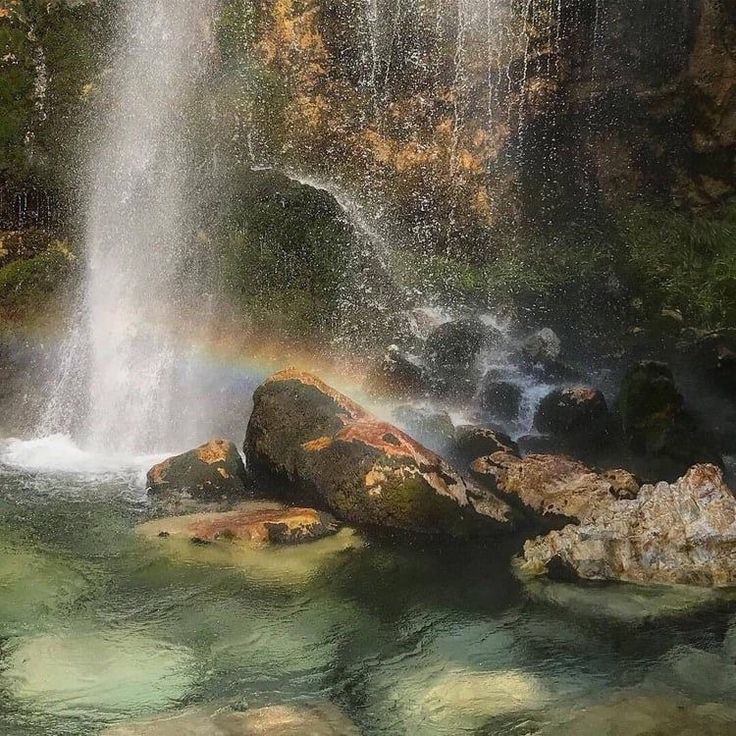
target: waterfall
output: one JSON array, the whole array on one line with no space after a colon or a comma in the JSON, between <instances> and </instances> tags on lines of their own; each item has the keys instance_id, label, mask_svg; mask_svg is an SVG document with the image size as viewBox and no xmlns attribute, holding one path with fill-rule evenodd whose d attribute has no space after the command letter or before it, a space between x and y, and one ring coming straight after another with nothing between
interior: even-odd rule
<instances>
[{"instance_id":1,"label":"waterfall","mask_svg":"<svg viewBox=\"0 0 736 736\"><path fill-rule=\"evenodd\" d=\"M132 452L179 445L194 438L199 409L194 404L194 357L187 340L179 337L187 315L201 317L209 311L207 291L196 268L196 231L202 185L193 176L193 139L188 122L187 103L207 71L211 37L210 27L215 0L129 0L113 67L106 80L104 121L94 133L97 142L90 155L85 230L86 275L77 324L65 348L60 382L46 416L46 431L64 431L70 412L87 414L77 433L77 442L96 451Z\"/></svg>"}]
</instances>

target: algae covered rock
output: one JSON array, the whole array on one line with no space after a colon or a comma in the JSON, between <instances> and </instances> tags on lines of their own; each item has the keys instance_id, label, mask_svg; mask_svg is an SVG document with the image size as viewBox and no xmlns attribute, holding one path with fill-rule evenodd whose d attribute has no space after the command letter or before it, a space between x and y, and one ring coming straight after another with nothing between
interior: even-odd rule
<instances>
[{"instance_id":1,"label":"algae covered rock","mask_svg":"<svg viewBox=\"0 0 736 736\"><path fill-rule=\"evenodd\" d=\"M510 528L512 520L511 510L505 502L468 482L439 457L392 425L377 419L351 400L309 373L287 369L274 375L256 390L244 448L250 470L279 479L284 485L284 495L291 501L326 508L338 518L359 525L371 525L416 532L461 535L492 532Z\"/></svg>"},{"instance_id":2,"label":"algae covered rock","mask_svg":"<svg viewBox=\"0 0 736 736\"><path fill-rule=\"evenodd\" d=\"M404 353L395 345L391 345L369 373L366 382L366 388L372 394L389 396L398 399L409 399L420 396L426 392L427 385L422 367Z\"/></svg>"},{"instance_id":3,"label":"algae covered rock","mask_svg":"<svg viewBox=\"0 0 736 736\"><path fill-rule=\"evenodd\" d=\"M484 378L479 393L480 406L485 411L502 420L515 420L519 415L524 392L519 385L504 380L500 380L494 372L488 372Z\"/></svg>"},{"instance_id":4,"label":"algae covered rock","mask_svg":"<svg viewBox=\"0 0 736 736\"><path fill-rule=\"evenodd\" d=\"M455 438L455 428L451 416L446 412L416 407L409 405L402 405L395 408L392 414L397 424L426 446L436 452L442 453L452 444Z\"/></svg>"},{"instance_id":5,"label":"algae covered rock","mask_svg":"<svg viewBox=\"0 0 736 736\"><path fill-rule=\"evenodd\" d=\"M721 469L711 465L697 465L676 482L642 486L635 499L623 499L599 506L578 525L571 525L529 541L523 546L526 570L594 580L620 580L643 583L684 584L712 587L736 586L736 499L725 484Z\"/></svg>"},{"instance_id":6,"label":"algae covered rock","mask_svg":"<svg viewBox=\"0 0 736 736\"><path fill-rule=\"evenodd\" d=\"M148 492L152 497L166 501L192 499L199 502L220 503L243 496L245 492L245 468L236 446L230 441L217 438L197 448L165 460L151 468L147 475Z\"/></svg>"}]
</instances>

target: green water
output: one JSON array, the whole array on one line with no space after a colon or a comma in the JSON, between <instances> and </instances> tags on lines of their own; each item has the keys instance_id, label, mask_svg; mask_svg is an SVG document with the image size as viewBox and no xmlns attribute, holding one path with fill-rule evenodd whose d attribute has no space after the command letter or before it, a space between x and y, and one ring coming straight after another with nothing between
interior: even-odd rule
<instances>
[{"instance_id":1,"label":"green water","mask_svg":"<svg viewBox=\"0 0 736 736\"><path fill-rule=\"evenodd\" d=\"M513 540L473 547L426 547L388 539L284 553L263 551L263 560L236 562L191 545L184 554L171 552L177 548L141 539L132 530L148 513L137 473L82 475L22 471L0 466L0 733L4 736L90 736L113 724L191 706L231 706L239 709L315 701L335 703L368 736L432 736L524 734L605 736L605 734L736 734L736 626L732 629L729 597L691 591L590 588L546 584L527 587L514 576L509 562L519 543Z\"/></svg>"}]
</instances>

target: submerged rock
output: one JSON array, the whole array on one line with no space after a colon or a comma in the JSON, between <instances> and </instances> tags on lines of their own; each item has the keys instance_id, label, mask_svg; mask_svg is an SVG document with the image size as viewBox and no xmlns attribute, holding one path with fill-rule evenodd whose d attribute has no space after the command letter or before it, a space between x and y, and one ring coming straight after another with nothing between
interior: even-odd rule
<instances>
[{"instance_id":1,"label":"submerged rock","mask_svg":"<svg viewBox=\"0 0 736 736\"><path fill-rule=\"evenodd\" d=\"M425 729L449 734L474 732L483 726L492 718L523 711L540 709L550 700L551 694L542 681L531 673L513 669L490 671L454 666L444 663L440 666L420 669L414 674L404 676L394 690L394 697L405 713L405 726L421 732Z\"/></svg>"},{"instance_id":2,"label":"submerged rock","mask_svg":"<svg viewBox=\"0 0 736 736\"><path fill-rule=\"evenodd\" d=\"M511 527L512 513L507 504L493 495L469 483L439 457L395 427L372 416L360 406L310 374L294 370L286 370L274 375L256 390L244 448L250 469L280 479L285 485L285 496L293 502L314 504L328 509L339 518L355 524L373 525L416 532L460 535L496 531Z\"/></svg>"},{"instance_id":3,"label":"submerged rock","mask_svg":"<svg viewBox=\"0 0 736 736\"><path fill-rule=\"evenodd\" d=\"M552 721L536 732L540 736L640 736L732 736L736 727L736 712L732 707L711 702L698 703L672 693L646 695L632 690L628 694L619 695L607 702L587 705L571 712L569 708L548 719Z\"/></svg>"},{"instance_id":4,"label":"submerged rock","mask_svg":"<svg viewBox=\"0 0 736 736\"><path fill-rule=\"evenodd\" d=\"M260 545L275 544L298 544L312 541L338 533L339 523L327 513L305 508L289 508L274 504L266 506L251 504L246 507L228 512L196 514L157 519L138 526L138 531L145 536L155 536L163 538L180 537L196 543L210 543L219 541L234 544Z\"/></svg>"},{"instance_id":5,"label":"submerged rock","mask_svg":"<svg viewBox=\"0 0 736 736\"><path fill-rule=\"evenodd\" d=\"M529 455L523 458L507 452L499 452L490 456L477 459L472 466L473 476L500 492L511 501L522 506L526 512L552 526L559 526L571 522L580 522L586 520L618 499L636 497L640 486L633 475L624 470L612 470L602 474L596 473L581 462L562 455Z\"/></svg>"},{"instance_id":6,"label":"submerged rock","mask_svg":"<svg viewBox=\"0 0 736 736\"><path fill-rule=\"evenodd\" d=\"M245 493L245 467L234 443L224 439L214 439L197 448L167 459L151 468L147 475L147 485L149 494L153 497L168 503L181 503L185 505L187 500L217 504L225 503L236 498L242 498Z\"/></svg>"},{"instance_id":7,"label":"submerged rock","mask_svg":"<svg viewBox=\"0 0 736 736\"><path fill-rule=\"evenodd\" d=\"M191 514L151 520L138 525L135 532L168 558L186 564L208 564L223 567L238 567L255 579L289 586L307 581L345 553L363 547L363 541L352 529L339 527L336 521L327 514L309 509L289 509L276 502L253 501L240 504L233 512Z\"/></svg>"},{"instance_id":8,"label":"submerged rock","mask_svg":"<svg viewBox=\"0 0 736 736\"><path fill-rule=\"evenodd\" d=\"M193 708L167 713L148 719L114 727L103 731L102 736L360 736L357 727L337 708L329 703L314 703L263 707L240 712L224 708Z\"/></svg>"},{"instance_id":9,"label":"submerged rock","mask_svg":"<svg viewBox=\"0 0 736 736\"><path fill-rule=\"evenodd\" d=\"M736 500L725 484L721 470L711 465L697 465L677 482L643 486L635 499L617 501L599 506L578 525L572 525L527 542L524 547L525 570L532 572L544 572L594 580L621 580L646 583L684 584L712 587L736 585Z\"/></svg>"},{"instance_id":10,"label":"submerged rock","mask_svg":"<svg viewBox=\"0 0 736 736\"><path fill-rule=\"evenodd\" d=\"M3 689L7 688L14 697L31 705L59 715L79 717L85 716L98 718L102 715L117 715L167 707L184 697L193 683L195 659L189 650L152 639L134 631L112 630L96 632L66 632L19 639L11 645L2 673Z\"/></svg>"}]
</instances>

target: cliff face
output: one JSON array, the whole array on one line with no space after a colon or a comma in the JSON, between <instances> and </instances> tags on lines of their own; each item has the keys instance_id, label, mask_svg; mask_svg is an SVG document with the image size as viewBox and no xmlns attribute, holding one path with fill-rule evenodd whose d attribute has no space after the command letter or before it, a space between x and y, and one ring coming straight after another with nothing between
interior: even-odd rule
<instances>
[{"instance_id":1,"label":"cliff face","mask_svg":"<svg viewBox=\"0 0 736 736\"><path fill-rule=\"evenodd\" d=\"M715 204L734 192L733 152L736 141L736 8L723 0L664 0L653 5L630 0L613 4L604 0L569 0L552 9L548 2L415 2L280 0L258 4L254 50L261 64L283 84L285 102L278 118L267 118L271 131L262 138L268 155L300 169L344 180L345 185L389 204L395 218L409 231L437 247L462 249L477 240L478 232L521 221L547 223L598 213L635 197L675 200L690 206Z\"/></svg>"}]
</instances>

